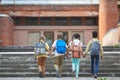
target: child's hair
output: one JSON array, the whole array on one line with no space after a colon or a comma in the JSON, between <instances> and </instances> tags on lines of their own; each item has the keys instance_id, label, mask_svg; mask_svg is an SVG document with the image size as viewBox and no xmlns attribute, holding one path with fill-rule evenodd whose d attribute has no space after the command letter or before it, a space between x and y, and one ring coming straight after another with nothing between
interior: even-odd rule
<instances>
[{"instance_id":1,"label":"child's hair","mask_svg":"<svg viewBox=\"0 0 120 80\"><path fill-rule=\"evenodd\" d=\"M39 39L39 42L41 40L45 41L45 39L46 39L44 35L41 35Z\"/></svg>"},{"instance_id":2,"label":"child's hair","mask_svg":"<svg viewBox=\"0 0 120 80\"><path fill-rule=\"evenodd\" d=\"M74 33L74 38L77 39L79 39L80 41L80 36L77 32L75 35Z\"/></svg>"},{"instance_id":3,"label":"child's hair","mask_svg":"<svg viewBox=\"0 0 120 80\"><path fill-rule=\"evenodd\" d=\"M60 31L57 35L58 40L59 39L62 39L63 37L63 33L61 32Z\"/></svg>"},{"instance_id":4,"label":"child's hair","mask_svg":"<svg viewBox=\"0 0 120 80\"><path fill-rule=\"evenodd\" d=\"M92 34L93 38L97 38L98 36L98 32L97 31L93 31Z\"/></svg>"}]
</instances>

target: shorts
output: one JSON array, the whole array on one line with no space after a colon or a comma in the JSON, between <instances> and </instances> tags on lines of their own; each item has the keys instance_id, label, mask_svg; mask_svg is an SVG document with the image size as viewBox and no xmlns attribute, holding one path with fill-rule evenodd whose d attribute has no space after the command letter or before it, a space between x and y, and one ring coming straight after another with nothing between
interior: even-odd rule
<instances>
[{"instance_id":1,"label":"shorts","mask_svg":"<svg viewBox=\"0 0 120 80\"><path fill-rule=\"evenodd\" d=\"M61 65L62 65L64 59L64 55L59 56L55 57L54 62L54 64Z\"/></svg>"},{"instance_id":2,"label":"shorts","mask_svg":"<svg viewBox=\"0 0 120 80\"><path fill-rule=\"evenodd\" d=\"M38 60L38 65L45 65L46 61L46 57L39 57Z\"/></svg>"}]
</instances>

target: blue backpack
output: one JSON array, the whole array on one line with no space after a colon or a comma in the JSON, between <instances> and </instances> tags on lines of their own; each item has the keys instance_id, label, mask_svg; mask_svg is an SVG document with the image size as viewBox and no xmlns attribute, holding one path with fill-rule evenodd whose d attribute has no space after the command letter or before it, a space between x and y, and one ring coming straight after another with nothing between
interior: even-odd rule
<instances>
[{"instance_id":1,"label":"blue backpack","mask_svg":"<svg viewBox=\"0 0 120 80\"><path fill-rule=\"evenodd\" d=\"M100 51L100 46L99 41L93 41L92 39L92 44L90 50L90 54L93 55L99 55Z\"/></svg>"},{"instance_id":2,"label":"blue backpack","mask_svg":"<svg viewBox=\"0 0 120 80\"><path fill-rule=\"evenodd\" d=\"M45 42L37 42L35 45L35 49L36 47L35 52L38 56L38 54L46 54Z\"/></svg>"},{"instance_id":3,"label":"blue backpack","mask_svg":"<svg viewBox=\"0 0 120 80\"><path fill-rule=\"evenodd\" d=\"M57 40L56 45L56 49L57 53L61 54L65 54L66 50L66 42L63 40Z\"/></svg>"}]
</instances>

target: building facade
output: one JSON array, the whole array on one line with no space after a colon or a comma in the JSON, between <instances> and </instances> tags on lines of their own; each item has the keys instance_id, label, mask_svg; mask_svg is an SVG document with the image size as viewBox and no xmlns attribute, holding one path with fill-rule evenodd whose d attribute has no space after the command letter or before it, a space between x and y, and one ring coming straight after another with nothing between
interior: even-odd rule
<instances>
[{"instance_id":1,"label":"building facade","mask_svg":"<svg viewBox=\"0 0 120 80\"><path fill-rule=\"evenodd\" d=\"M64 40L68 43L70 42L73 34L75 33L79 33L81 37L81 40L85 46L92 37L92 31L98 31L99 33L99 40L102 41L103 37L106 33L108 31L112 28L118 27L117 26L118 22L120 22L120 1L118 0L70 0L28 0L23 1L21 0L1 0L0 5L0 45L6 46L7 45L34 45L36 41L38 41L40 35L44 35L46 36L46 40L51 47L52 42L57 39L57 32L62 32L64 35Z\"/></svg>"}]
</instances>

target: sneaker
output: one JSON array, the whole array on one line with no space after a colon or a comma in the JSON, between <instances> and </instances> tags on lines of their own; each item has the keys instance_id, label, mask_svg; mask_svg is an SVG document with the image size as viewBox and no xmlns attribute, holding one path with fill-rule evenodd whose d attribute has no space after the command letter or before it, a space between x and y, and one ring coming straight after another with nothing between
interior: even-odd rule
<instances>
[{"instance_id":1,"label":"sneaker","mask_svg":"<svg viewBox=\"0 0 120 80\"><path fill-rule=\"evenodd\" d=\"M61 78L61 75L59 74L58 78Z\"/></svg>"},{"instance_id":2,"label":"sneaker","mask_svg":"<svg viewBox=\"0 0 120 80\"><path fill-rule=\"evenodd\" d=\"M56 70L56 77L59 77L59 72L60 71Z\"/></svg>"},{"instance_id":3,"label":"sneaker","mask_svg":"<svg viewBox=\"0 0 120 80\"><path fill-rule=\"evenodd\" d=\"M39 71L39 77L42 77L42 73L43 72Z\"/></svg>"},{"instance_id":4,"label":"sneaker","mask_svg":"<svg viewBox=\"0 0 120 80\"><path fill-rule=\"evenodd\" d=\"M78 79L78 76L76 74L76 79Z\"/></svg>"},{"instance_id":5,"label":"sneaker","mask_svg":"<svg viewBox=\"0 0 120 80\"><path fill-rule=\"evenodd\" d=\"M95 73L94 78L97 79L97 75Z\"/></svg>"},{"instance_id":6,"label":"sneaker","mask_svg":"<svg viewBox=\"0 0 120 80\"><path fill-rule=\"evenodd\" d=\"M44 75L40 76L43 78L46 76Z\"/></svg>"},{"instance_id":7,"label":"sneaker","mask_svg":"<svg viewBox=\"0 0 120 80\"><path fill-rule=\"evenodd\" d=\"M76 74L75 73L75 71L72 71L72 75Z\"/></svg>"}]
</instances>

